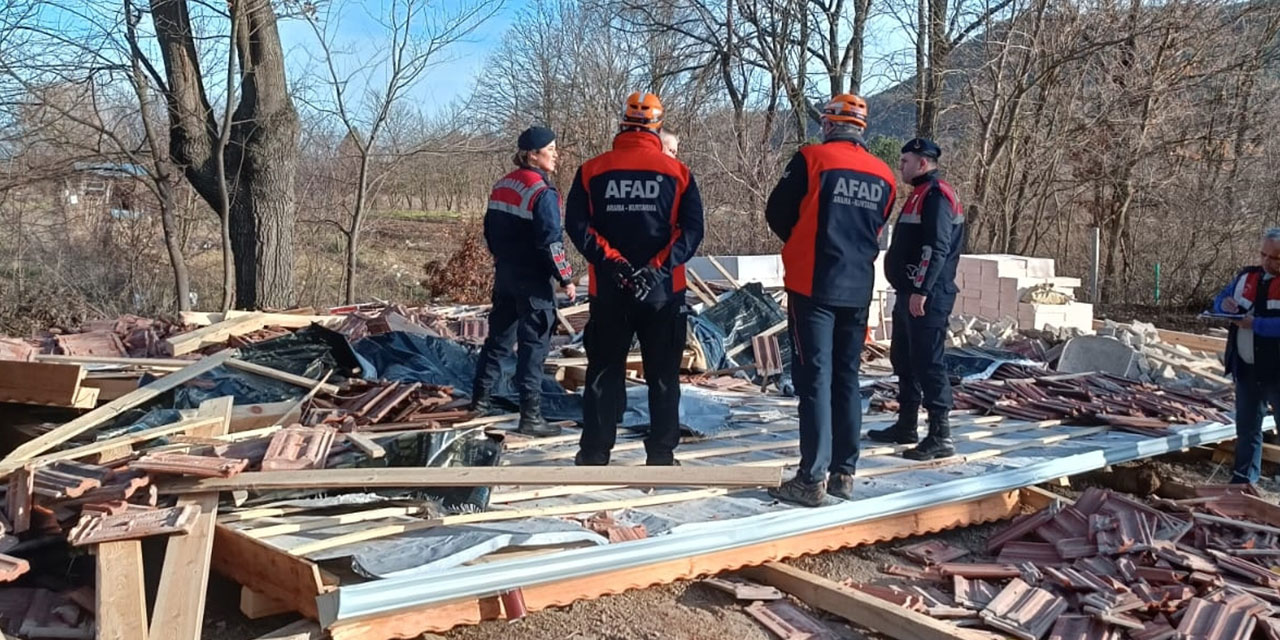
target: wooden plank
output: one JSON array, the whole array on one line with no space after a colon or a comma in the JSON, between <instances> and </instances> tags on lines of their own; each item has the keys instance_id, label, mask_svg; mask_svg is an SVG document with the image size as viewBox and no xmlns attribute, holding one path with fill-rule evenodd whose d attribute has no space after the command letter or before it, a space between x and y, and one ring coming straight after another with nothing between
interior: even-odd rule
<instances>
[{"instance_id":1,"label":"wooden plank","mask_svg":"<svg viewBox=\"0 0 1280 640\"><path fill-rule=\"evenodd\" d=\"M46 354L34 356L37 362L85 365L115 365L140 368L171 370L179 370L185 368L198 361L191 359L169 359L117 357L105 356L79 356Z\"/></svg>"},{"instance_id":2,"label":"wooden plank","mask_svg":"<svg viewBox=\"0 0 1280 640\"><path fill-rule=\"evenodd\" d=\"M220 344L232 337L247 334L261 329L270 324L263 313L251 313L243 316L227 319L196 330L168 338L163 344L170 355L176 356L197 351L206 346Z\"/></svg>"},{"instance_id":3,"label":"wooden plank","mask_svg":"<svg viewBox=\"0 0 1280 640\"><path fill-rule=\"evenodd\" d=\"M282 371L254 363L233 358L226 362L227 366L247 372L309 389L316 388L321 392L330 395L338 394L342 388L334 384L320 383L316 380Z\"/></svg>"},{"instance_id":4,"label":"wooden plank","mask_svg":"<svg viewBox=\"0 0 1280 640\"><path fill-rule=\"evenodd\" d=\"M844 525L783 540L673 560L646 566L620 570L605 570L595 575L547 584L527 586L522 589L527 610L533 612L632 589L713 575L753 565L923 534L1010 518L1020 513L1022 508L1016 490L961 503L926 507L918 511L856 524ZM456 626L503 618L498 596L480 598L468 598L445 604L408 608L373 618L336 622L330 629L333 640L381 640L395 638L416 638L425 633L442 633Z\"/></svg>"},{"instance_id":5,"label":"wooden plank","mask_svg":"<svg viewBox=\"0 0 1280 640\"><path fill-rule=\"evenodd\" d=\"M98 640L148 640L145 583L140 540L126 540L100 544L96 546L97 560L95 606Z\"/></svg>"},{"instance_id":6,"label":"wooden plank","mask_svg":"<svg viewBox=\"0 0 1280 640\"><path fill-rule=\"evenodd\" d=\"M1069 498L1055 494L1039 487L1033 486L1020 489L1020 498L1025 507L1033 511L1039 511L1049 507L1053 502L1057 501L1066 506L1074 505L1075 501Z\"/></svg>"},{"instance_id":7,"label":"wooden plank","mask_svg":"<svg viewBox=\"0 0 1280 640\"><path fill-rule=\"evenodd\" d=\"M196 417L100 441L40 456L30 462L37 464L45 464L60 460L74 460L92 455L109 453L116 456L127 447L161 437L178 433L188 433L193 430L216 425L220 419L208 417ZM3 468L7 472L12 470L6 464Z\"/></svg>"},{"instance_id":8,"label":"wooden plank","mask_svg":"<svg viewBox=\"0 0 1280 640\"><path fill-rule=\"evenodd\" d=\"M235 477L170 482L159 488L162 494L184 494L214 491L299 489L310 488L403 488L427 486L446 487L464 487L506 485L598 485L607 483L628 486L654 486L752 487L777 486L781 483L781 469L741 467L513 467L424 468L408 467L364 469L335 469L242 473Z\"/></svg>"},{"instance_id":9,"label":"wooden plank","mask_svg":"<svg viewBox=\"0 0 1280 640\"><path fill-rule=\"evenodd\" d=\"M300 620L263 636L259 636L256 640L322 640L325 636L324 630L316 623L310 620Z\"/></svg>"},{"instance_id":10,"label":"wooden plank","mask_svg":"<svg viewBox=\"0 0 1280 640\"><path fill-rule=\"evenodd\" d=\"M240 611L247 619L254 620L292 612L292 608L276 599L246 587L242 587L240 598Z\"/></svg>"},{"instance_id":11,"label":"wooden plank","mask_svg":"<svg viewBox=\"0 0 1280 640\"><path fill-rule=\"evenodd\" d=\"M385 507L332 516L311 518L300 522L279 524L243 530L244 534L256 539L262 539L287 534L324 529L349 524L402 516L416 515L425 511L422 507Z\"/></svg>"},{"instance_id":12,"label":"wooden plank","mask_svg":"<svg viewBox=\"0 0 1280 640\"><path fill-rule=\"evenodd\" d=\"M178 505L196 505L201 511L190 533L172 537L167 541L165 557L154 607L150 630L150 638L199 638L204 614L214 530L218 505L218 493L205 493L179 498Z\"/></svg>"},{"instance_id":13,"label":"wooden plank","mask_svg":"<svg viewBox=\"0 0 1280 640\"><path fill-rule=\"evenodd\" d=\"M735 290L741 288L741 284L737 282L727 270L715 257L707 256L708 261L726 280L729 285Z\"/></svg>"},{"instance_id":14,"label":"wooden plank","mask_svg":"<svg viewBox=\"0 0 1280 640\"><path fill-rule=\"evenodd\" d=\"M185 535L171 537L168 541L150 631L151 638L200 638L205 607L219 497L217 491L180 497L177 505L198 505L201 511L191 532ZM217 421L205 434L209 437L226 435L230 424L233 402L233 397L221 397L202 402L196 416Z\"/></svg>"},{"instance_id":15,"label":"wooden plank","mask_svg":"<svg viewBox=\"0 0 1280 640\"><path fill-rule=\"evenodd\" d=\"M181 370L159 379L150 384L66 423L18 447L0 463L0 472L8 473L16 466L116 417L129 410L139 406L223 364L233 354L230 350L198 361Z\"/></svg>"},{"instance_id":16,"label":"wooden plank","mask_svg":"<svg viewBox=\"0 0 1280 640\"><path fill-rule=\"evenodd\" d=\"M315 619L318 615L316 597L329 590L322 580L319 568L314 563L289 554L225 525L216 525L215 530L212 563L213 570L223 576L258 592L267 593L300 614Z\"/></svg>"},{"instance_id":17,"label":"wooden plank","mask_svg":"<svg viewBox=\"0 0 1280 640\"><path fill-rule=\"evenodd\" d=\"M988 636L961 629L955 626L869 595L814 574L778 562L770 562L758 567L749 568L742 572L745 577L780 588L813 607L824 610L898 640L974 640Z\"/></svg>"},{"instance_id":18,"label":"wooden plank","mask_svg":"<svg viewBox=\"0 0 1280 640\"><path fill-rule=\"evenodd\" d=\"M92 388L98 391L97 402L108 402L124 396L137 389L142 374L133 374L97 376L91 374L86 376L82 383L82 388Z\"/></svg>"},{"instance_id":19,"label":"wooden plank","mask_svg":"<svg viewBox=\"0 0 1280 640\"><path fill-rule=\"evenodd\" d=\"M773 335L787 328L788 324L788 320L784 320L770 327L755 337L765 337ZM732 348L726 352L726 357L731 358L752 347L752 341L749 340Z\"/></svg>"},{"instance_id":20,"label":"wooden plank","mask_svg":"<svg viewBox=\"0 0 1280 640\"><path fill-rule=\"evenodd\" d=\"M216 421L206 426L194 428L188 431L187 435L204 438L215 438L227 435L229 431L234 403L234 396L223 396L203 401L198 407L196 417Z\"/></svg>"},{"instance_id":21,"label":"wooden plank","mask_svg":"<svg viewBox=\"0 0 1280 640\"><path fill-rule=\"evenodd\" d=\"M0 369L0 402L89 409L96 405L99 392L95 389L81 389L86 373L81 365L76 365L33 362L6 362Z\"/></svg>"},{"instance_id":22,"label":"wooden plank","mask_svg":"<svg viewBox=\"0 0 1280 640\"><path fill-rule=\"evenodd\" d=\"M296 401L289 401L271 403L240 405L236 405L233 410L229 433L237 433L255 430L276 425L284 426L298 422L301 416L301 409Z\"/></svg>"},{"instance_id":23,"label":"wooden plank","mask_svg":"<svg viewBox=\"0 0 1280 640\"><path fill-rule=\"evenodd\" d=\"M265 321L267 326L276 326L292 329L304 328L314 323L331 326L335 323L339 323L346 318L342 315L325 315L253 312L249 311L231 310L227 314L206 312L184 312L180 314L181 320L185 324L203 327L222 322L228 319L233 320L249 316L255 315Z\"/></svg>"},{"instance_id":24,"label":"wooden plank","mask_svg":"<svg viewBox=\"0 0 1280 640\"><path fill-rule=\"evenodd\" d=\"M386 456L386 450L372 438L364 434L357 432L349 432L343 435L343 436L348 443L368 456L373 459L379 459Z\"/></svg>"}]
</instances>

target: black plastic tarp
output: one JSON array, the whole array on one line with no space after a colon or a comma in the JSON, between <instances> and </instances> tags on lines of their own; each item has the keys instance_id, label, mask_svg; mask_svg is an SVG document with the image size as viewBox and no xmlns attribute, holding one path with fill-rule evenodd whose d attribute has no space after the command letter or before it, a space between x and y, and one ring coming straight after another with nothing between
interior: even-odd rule
<instances>
[{"instance_id":1,"label":"black plastic tarp","mask_svg":"<svg viewBox=\"0 0 1280 640\"><path fill-rule=\"evenodd\" d=\"M366 338L355 343L355 349L370 365L364 376L369 379L417 382L452 387L458 395L469 396L479 355L479 349L445 339L399 332L393 332ZM549 420L571 420L579 423L582 418L582 402L580 396L569 394L554 380L544 375L542 382L542 414ZM516 359L513 355L502 363L502 375L493 393L495 398L508 409L518 409L518 392L512 382Z\"/></svg>"},{"instance_id":2,"label":"black plastic tarp","mask_svg":"<svg viewBox=\"0 0 1280 640\"><path fill-rule=\"evenodd\" d=\"M699 317L724 335L723 346L726 351L742 345L748 347L734 357L735 363L724 362L724 367L754 362L754 351L749 347L753 338L786 320L786 313L778 302L766 293L760 283L748 283L723 300L703 312ZM780 354L785 372L779 386L787 393L790 389L790 366L792 345L786 333L777 333Z\"/></svg>"}]
</instances>

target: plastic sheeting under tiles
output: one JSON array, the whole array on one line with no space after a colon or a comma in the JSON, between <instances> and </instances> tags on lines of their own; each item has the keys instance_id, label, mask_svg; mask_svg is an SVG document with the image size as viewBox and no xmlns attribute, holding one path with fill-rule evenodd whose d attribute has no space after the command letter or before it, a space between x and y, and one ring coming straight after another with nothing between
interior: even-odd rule
<instances>
[{"instance_id":1,"label":"plastic sheeting under tiles","mask_svg":"<svg viewBox=\"0 0 1280 640\"><path fill-rule=\"evenodd\" d=\"M683 385L679 410L681 427L697 436L712 437L727 427L732 407L727 400L723 398L689 385ZM627 407L620 426L642 433L647 431L650 420L647 386L634 386L627 389Z\"/></svg>"},{"instance_id":2,"label":"plastic sheeting under tiles","mask_svg":"<svg viewBox=\"0 0 1280 640\"><path fill-rule=\"evenodd\" d=\"M352 570L365 577L380 578L440 572L499 551L513 548L581 544L608 544L606 538L573 522L555 518L531 518L523 520L423 530L392 538L371 541L337 551L323 552L309 557L316 560L350 556Z\"/></svg>"}]
</instances>

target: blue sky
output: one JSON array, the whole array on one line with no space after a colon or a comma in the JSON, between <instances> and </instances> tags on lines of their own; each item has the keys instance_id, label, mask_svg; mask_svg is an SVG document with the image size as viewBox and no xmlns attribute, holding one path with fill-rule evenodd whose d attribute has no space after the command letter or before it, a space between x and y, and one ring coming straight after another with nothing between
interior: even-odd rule
<instances>
[{"instance_id":1,"label":"blue sky","mask_svg":"<svg viewBox=\"0 0 1280 640\"><path fill-rule=\"evenodd\" d=\"M525 4L524 0L508 0L507 4L493 17L464 39L454 44L441 55L439 64L430 69L409 94L410 100L430 115L469 93L490 51L497 46L514 16ZM387 28L376 19L383 10L383 0L349 0L342 8L334 34L341 53L337 56L342 62L339 68L357 66L362 58L382 55L380 49L388 43ZM288 52L291 79L298 79L303 75L323 71L314 64L319 53L316 36L311 27L301 19L288 19L279 24L282 42Z\"/></svg>"},{"instance_id":2,"label":"blue sky","mask_svg":"<svg viewBox=\"0 0 1280 640\"><path fill-rule=\"evenodd\" d=\"M410 100L430 116L471 91L479 74L483 72L485 61L528 0L507 0L500 12L465 39L446 51L442 63L431 69L410 93ZM342 11L335 32L336 39L344 53L339 56L345 65L356 65L363 56L377 54L387 41L386 28L375 17L386 10L382 6L390 0L334 0ZM874 16L868 24L864 93L872 94L903 79L900 74L891 73L884 61L888 53L907 51L912 45L900 25L889 16ZM322 71L316 64L316 37L309 25L301 19L291 19L280 23L281 38L289 54L291 79L296 81L306 74Z\"/></svg>"}]
</instances>

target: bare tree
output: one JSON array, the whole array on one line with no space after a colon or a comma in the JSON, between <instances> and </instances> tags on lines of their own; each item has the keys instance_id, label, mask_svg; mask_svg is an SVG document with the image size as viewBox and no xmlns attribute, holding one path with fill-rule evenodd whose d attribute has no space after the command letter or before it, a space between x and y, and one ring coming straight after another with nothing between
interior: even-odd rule
<instances>
[{"instance_id":1,"label":"bare tree","mask_svg":"<svg viewBox=\"0 0 1280 640\"><path fill-rule=\"evenodd\" d=\"M296 212L294 185L297 170L299 123L285 77L285 56L277 29L275 4L270 0L237 0L228 4L230 13L219 13L209 5L182 0L150 0L152 18L164 65L165 79L155 78L166 96L170 126L170 156L181 166L188 181L215 211L226 211L236 267L235 304L242 308L289 307L293 300L293 236ZM211 75L199 57L191 7L196 6L207 23L221 21L235 41L234 77L239 100L226 99L236 107L219 121L205 86Z\"/></svg>"},{"instance_id":2,"label":"bare tree","mask_svg":"<svg viewBox=\"0 0 1280 640\"><path fill-rule=\"evenodd\" d=\"M337 51L337 28L346 4L334 3L323 13L307 13L306 17L322 53L320 61L325 70L326 100L310 102L312 108L336 118L346 133L344 144L353 149L357 164L354 201L348 222L341 228L346 240L343 298L346 304L354 303L361 233L370 207L370 196L386 173L389 157L378 148L383 134L396 106L424 79L430 68L441 61L448 48L469 35L491 18L502 6L502 0L471 0L443 11L437 10L431 0L391 0L384 16L375 17L385 32L386 46L372 56L366 52L346 57ZM351 71L343 71L344 62L359 57L365 62ZM384 165L381 169L374 167L375 160Z\"/></svg>"},{"instance_id":3,"label":"bare tree","mask_svg":"<svg viewBox=\"0 0 1280 640\"><path fill-rule=\"evenodd\" d=\"M190 278L177 226L176 170L165 149L164 123L155 114L151 78L144 70L148 65L137 28L141 13L127 0L122 9L95 4L42 2L38 5L50 12L70 12L78 17L76 30L68 30L66 24L53 24L35 10L21 23L21 30L33 38L26 46L38 49L42 53L20 65L4 65L0 70L14 86L21 87L25 104L41 109L53 118L41 124L39 131L26 130L23 134L48 143L63 145L70 154L99 162L125 163L139 170L158 207L165 245L173 275L176 308L189 311L191 305ZM65 166L69 156L61 155L52 160ZM128 95L132 104L121 104L124 95Z\"/></svg>"}]
</instances>

